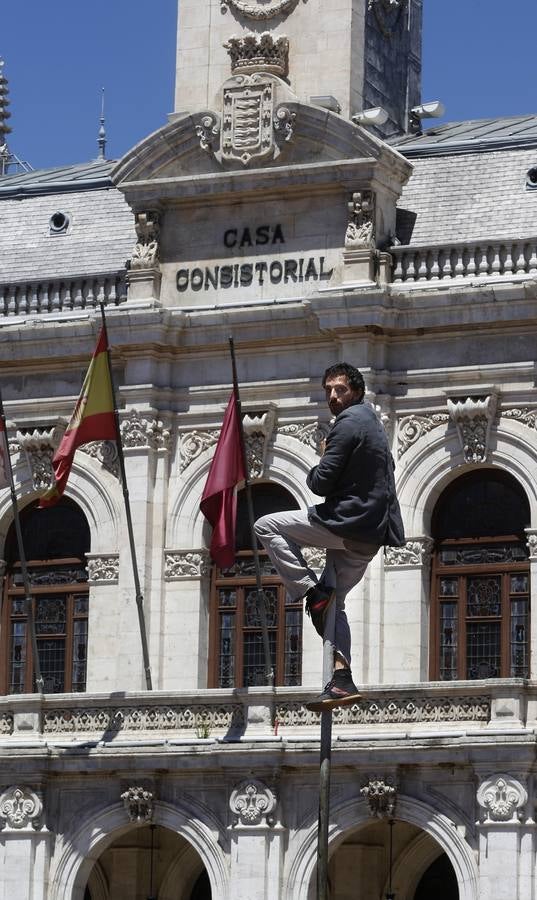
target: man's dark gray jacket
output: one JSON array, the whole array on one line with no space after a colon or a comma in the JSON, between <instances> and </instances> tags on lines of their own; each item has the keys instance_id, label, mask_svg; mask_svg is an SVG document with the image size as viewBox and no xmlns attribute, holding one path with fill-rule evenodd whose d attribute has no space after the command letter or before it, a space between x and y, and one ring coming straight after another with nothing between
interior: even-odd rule
<instances>
[{"instance_id":1,"label":"man's dark gray jacket","mask_svg":"<svg viewBox=\"0 0 537 900\"><path fill-rule=\"evenodd\" d=\"M310 519L346 539L378 545L402 546L405 541L403 525L395 490L394 465L383 426L370 406L360 403L347 407L338 415L327 438L325 452L319 464L310 470L306 483L315 494L326 497L325 501L310 510Z\"/></svg>"}]
</instances>

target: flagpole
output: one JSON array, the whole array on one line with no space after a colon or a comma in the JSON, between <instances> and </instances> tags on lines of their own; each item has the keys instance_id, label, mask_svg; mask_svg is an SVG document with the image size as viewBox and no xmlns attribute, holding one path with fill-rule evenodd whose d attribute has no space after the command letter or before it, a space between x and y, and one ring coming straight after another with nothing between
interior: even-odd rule
<instances>
[{"instance_id":1,"label":"flagpole","mask_svg":"<svg viewBox=\"0 0 537 900\"><path fill-rule=\"evenodd\" d=\"M112 395L114 415L117 437L117 445L123 496L125 505L126 517L132 563L141 640L146 684L147 690L152 691L152 680L145 621L144 608L144 600L141 588L139 576L135 543L125 465L120 429L119 416L116 402L110 352L108 342L104 305L101 301L100 308L103 328L106 339L106 352Z\"/></svg>"},{"instance_id":2,"label":"flagpole","mask_svg":"<svg viewBox=\"0 0 537 900\"><path fill-rule=\"evenodd\" d=\"M15 490L13 472L7 437L7 429L2 397L0 392L0 417L4 438L6 462L17 541L25 596L27 620L31 643L33 660L33 668L37 690L40 694L44 694L44 681L42 676L37 644L34 613L34 604L30 589L30 583L26 558L24 550L19 512Z\"/></svg>"},{"instance_id":3,"label":"flagpole","mask_svg":"<svg viewBox=\"0 0 537 900\"><path fill-rule=\"evenodd\" d=\"M274 687L274 671L271 656L267 620L267 614L266 597L262 587L262 580L257 541L254 529L254 513L251 487L248 475L248 467L241 410L241 405L237 375L237 371L233 337L229 335L229 344L232 364L233 380L233 388L238 417L241 451L245 476L245 486L251 543L253 554L256 581L257 607L261 625L264 653L266 679L269 686Z\"/></svg>"}]
</instances>

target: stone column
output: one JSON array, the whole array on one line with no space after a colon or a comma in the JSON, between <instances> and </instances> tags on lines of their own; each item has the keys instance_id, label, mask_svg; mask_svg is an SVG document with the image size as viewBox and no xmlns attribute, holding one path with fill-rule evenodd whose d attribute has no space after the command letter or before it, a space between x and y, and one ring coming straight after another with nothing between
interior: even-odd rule
<instances>
[{"instance_id":1,"label":"stone column","mask_svg":"<svg viewBox=\"0 0 537 900\"><path fill-rule=\"evenodd\" d=\"M2 898L25 898L25 900L46 900L52 835L43 824L43 805L40 792L24 785L13 785L3 791L0 797L0 862L2 870Z\"/></svg>"},{"instance_id":2,"label":"stone column","mask_svg":"<svg viewBox=\"0 0 537 900\"><path fill-rule=\"evenodd\" d=\"M481 900L532 900L531 873L533 862L533 839L526 826L528 793L524 784L513 776L501 773L486 777L481 781L477 793L477 800L479 812L478 830L479 836L479 875L480 879L479 894Z\"/></svg>"},{"instance_id":3,"label":"stone column","mask_svg":"<svg viewBox=\"0 0 537 900\"><path fill-rule=\"evenodd\" d=\"M230 896L235 900L251 900L255 897L265 900L280 900L280 886L282 871L283 841L287 831L276 822L276 796L268 786L255 778L240 783L233 791L230 798L230 808L235 820L230 828L231 838L231 865Z\"/></svg>"},{"instance_id":4,"label":"stone column","mask_svg":"<svg viewBox=\"0 0 537 900\"><path fill-rule=\"evenodd\" d=\"M386 548L384 557L385 589L384 618L384 658L382 664L382 680L388 683L401 683L426 680L428 676L429 620L429 572L431 552L433 543L429 537L419 536L408 540L402 548Z\"/></svg>"}]
</instances>

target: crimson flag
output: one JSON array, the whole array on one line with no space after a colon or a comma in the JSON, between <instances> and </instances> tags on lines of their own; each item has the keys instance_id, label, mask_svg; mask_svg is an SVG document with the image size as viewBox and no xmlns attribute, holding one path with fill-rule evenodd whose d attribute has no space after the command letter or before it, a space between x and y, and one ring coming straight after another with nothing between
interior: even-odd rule
<instances>
[{"instance_id":1,"label":"crimson flag","mask_svg":"<svg viewBox=\"0 0 537 900\"><path fill-rule=\"evenodd\" d=\"M213 527L210 551L213 560L220 568L230 568L235 562L235 538L237 503L236 487L246 476L243 460L239 414L234 393L232 393L226 411L220 435L200 503L200 509Z\"/></svg>"}]
</instances>

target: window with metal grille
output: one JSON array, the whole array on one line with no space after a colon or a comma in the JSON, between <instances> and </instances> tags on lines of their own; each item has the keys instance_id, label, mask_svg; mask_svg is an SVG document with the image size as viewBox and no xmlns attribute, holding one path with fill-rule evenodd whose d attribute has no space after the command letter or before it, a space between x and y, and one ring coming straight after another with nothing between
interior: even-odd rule
<instances>
[{"instance_id":1,"label":"window with metal grille","mask_svg":"<svg viewBox=\"0 0 537 900\"><path fill-rule=\"evenodd\" d=\"M86 690L86 670L88 631L88 591L85 553L89 550L89 529L83 513L72 501L65 499L55 507L39 511L34 505L21 512L21 523L25 553L28 558L28 570L35 623L37 647L46 693L77 692ZM0 668L0 690L4 693L26 693L35 691L33 659L27 617L27 607L17 545L14 533L11 529L6 540L6 570L2 616L2 664Z\"/></svg>"},{"instance_id":2,"label":"window with metal grille","mask_svg":"<svg viewBox=\"0 0 537 900\"><path fill-rule=\"evenodd\" d=\"M529 508L527 499L517 482L505 473L486 470L461 477L440 498L434 513L432 527L436 542L432 574L431 655L431 678L443 680L513 677L529 677L530 581L528 551L524 531L529 522Z\"/></svg>"},{"instance_id":3,"label":"window with metal grille","mask_svg":"<svg viewBox=\"0 0 537 900\"><path fill-rule=\"evenodd\" d=\"M244 687L266 684L263 638L256 599L257 593L253 554L251 550L245 497L241 491L238 500L237 527L237 553L234 566L224 571L213 566L211 597L209 687ZM263 588L266 598L270 650L275 672L275 683L279 685L301 685L303 603L289 598L268 556L260 549L260 562ZM297 508L296 501L286 490L274 485L261 484L252 486L255 519L269 512Z\"/></svg>"}]
</instances>

